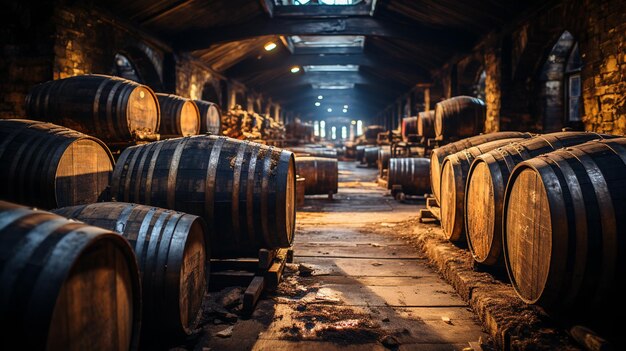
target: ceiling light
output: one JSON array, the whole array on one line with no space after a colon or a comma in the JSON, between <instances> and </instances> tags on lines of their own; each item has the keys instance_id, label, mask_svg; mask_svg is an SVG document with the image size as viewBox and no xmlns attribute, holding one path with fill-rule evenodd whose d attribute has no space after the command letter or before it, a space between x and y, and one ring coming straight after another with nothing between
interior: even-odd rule
<instances>
[{"instance_id":1,"label":"ceiling light","mask_svg":"<svg viewBox=\"0 0 626 351\"><path fill-rule=\"evenodd\" d=\"M315 102L315 106L319 107L321 104L320 102Z\"/></svg>"},{"instance_id":2,"label":"ceiling light","mask_svg":"<svg viewBox=\"0 0 626 351\"><path fill-rule=\"evenodd\" d=\"M352 120L351 123L352 125L356 125L356 121L354 120Z\"/></svg>"},{"instance_id":3,"label":"ceiling light","mask_svg":"<svg viewBox=\"0 0 626 351\"><path fill-rule=\"evenodd\" d=\"M291 73L295 73L294 74L299 72L300 71L300 67L298 66L294 66L290 69Z\"/></svg>"},{"instance_id":4,"label":"ceiling light","mask_svg":"<svg viewBox=\"0 0 626 351\"><path fill-rule=\"evenodd\" d=\"M322 100L323 98L322 94L321 96L320 94L317 98L318 100Z\"/></svg>"},{"instance_id":5,"label":"ceiling light","mask_svg":"<svg viewBox=\"0 0 626 351\"><path fill-rule=\"evenodd\" d=\"M267 51L271 51L274 50L277 46L274 42L270 42L264 45L264 49Z\"/></svg>"},{"instance_id":6,"label":"ceiling light","mask_svg":"<svg viewBox=\"0 0 626 351\"><path fill-rule=\"evenodd\" d=\"M348 110L344 108L342 111L344 112L342 113L347 113Z\"/></svg>"},{"instance_id":7,"label":"ceiling light","mask_svg":"<svg viewBox=\"0 0 626 351\"><path fill-rule=\"evenodd\" d=\"M328 108L327 110L329 113L333 111L332 108Z\"/></svg>"},{"instance_id":8,"label":"ceiling light","mask_svg":"<svg viewBox=\"0 0 626 351\"><path fill-rule=\"evenodd\" d=\"M348 109L348 105L344 105L343 107L344 109Z\"/></svg>"}]
</instances>

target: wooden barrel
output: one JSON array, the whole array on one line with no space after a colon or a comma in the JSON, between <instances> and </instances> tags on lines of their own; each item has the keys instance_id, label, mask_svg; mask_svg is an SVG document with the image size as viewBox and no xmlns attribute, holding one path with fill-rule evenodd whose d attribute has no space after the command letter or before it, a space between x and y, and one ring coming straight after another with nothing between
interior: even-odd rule
<instances>
[{"instance_id":1,"label":"wooden barrel","mask_svg":"<svg viewBox=\"0 0 626 351\"><path fill-rule=\"evenodd\" d=\"M465 241L465 223L464 219L465 195L465 190L467 177L471 164L476 157L484 153L523 139L519 138L513 138L511 139L502 139L489 142L460 151L450 155L445 158L442 166L440 194L441 198L440 206L441 214L441 224L445 237L450 241L456 243L461 243Z\"/></svg>"},{"instance_id":2,"label":"wooden barrel","mask_svg":"<svg viewBox=\"0 0 626 351\"><path fill-rule=\"evenodd\" d=\"M504 191L511 172L516 165L523 161L560 148L580 144L595 139L601 139L609 136L586 132L559 132L542 135L520 142L516 142L504 147L496 149L476 157L470 168L467 178L465 206L466 233L470 251L477 262L487 265L493 265L501 262L502 242L502 219Z\"/></svg>"},{"instance_id":3,"label":"wooden barrel","mask_svg":"<svg viewBox=\"0 0 626 351\"><path fill-rule=\"evenodd\" d=\"M143 303L142 318L142 344L156 338L162 341L171 342L190 334L197 328L201 312L202 300L207 287L207 273L205 265L208 261L208 240L205 223L200 217L155 207L118 202L107 202L94 204L68 207L54 210L56 214L119 233L130 242L137 256L141 278Z\"/></svg>"},{"instance_id":4,"label":"wooden barrel","mask_svg":"<svg viewBox=\"0 0 626 351\"><path fill-rule=\"evenodd\" d=\"M26 99L26 109L28 117L33 119L52 122L84 133L96 136L106 142L126 142L134 140L153 139L158 131L160 118L159 104L153 91L148 87L126 79L102 75L83 75L47 82L33 87Z\"/></svg>"},{"instance_id":5,"label":"wooden barrel","mask_svg":"<svg viewBox=\"0 0 626 351\"><path fill-rule=\"evenodd\" d=\"M393 158L389 160L388 181L388 189L392 189L394 185L402 185L402 192L408 195L423 195L429 192L430 188L430 181L429 174L430 160L427 158Z\"/></svg>"},{"instance_id":6,"label":"wooden barrel","mask_svg":"<svg viewBox=\"0 0 626 351\"><path fill-rule=\"evenodd\" d=\"M370 125L372 126L368 126L364 131L363 134L366 139L367 140L372 141L376 141L378 137L378 134L381 133L385 132L385 128L383 126L377 125Z\"/></svg>"},{"instance_id":7,"label":"wooden barrel","mask_svg":"<svg viewBox=\"0 0 626 351\"><path fill-rule=\"evenodd\" d=\"M381 178L385 176L385 170L388 170L389 166L390 154L391 156L390 146L381 146L379 150L378 161L377 161L379 173L379 175Z\"/></svg>"},{"instance_id":8,"label":"wooden barrel","mask_svg":"<svg viewBox=\"0 0 626 351\"><path fill-rule=\"evenodd\" d=\"M486 117L486 107L483 101L477 98L466 96L457 96L437 103L435 109L435 120L434 127L437 140L444 140L466 138L482 133L484 129L484 125Z\"/></svg>"},{"instance_id":9,"label":"wooden barrel","mask_svg":"<svg viewBox=\"0 0 626 351\"><path fill-rule=\"evenodd\" d=\"M305 183L306 179L302 177L298 176L296 179L296 206L299 207L303 206L305 202Z\"/></svg>"},{"instance_id":10,"label":"wooden barrel","mask_svg":"<svg viewBox=\"0 0 626 351\"><path fill-rule=\"evenodd\" d=\"M309 195L322 194L337 193L338 189L338 164L337 160L318 157L296 157L296 164L297 174L304 178L305 178L305 194Z\"/></svg>"},{"instance_id":11,"label":"wooden barrel","mask_svg":"<svg viewBox=\"0 0 626 351\"><path fill-rule=\"evenodd\" d=\"M371 146L373 147L368 147L364 149L364 154L363 159L364 157L364 163L368 165L368 166L372 166L376 165L378 159L378 155L380 148L377 146Z\"/></svg>"},{"instance_id":12,"label":"wooden barrel","mask_svg":"<svg viewBox=\"0 0 626 351\"><path fill-rule=\"evenodd\" d=\"M128 148L120 156L113 173L111 190L117 201L131 202L162 207L200 216L206 220L210 234L213 257L242 257L247 255L256 256L260 248L271 249L290 246L293 238L295 223L295 165L293 153L274 147L223 137L204 135L167 140Z\"/></svg>"},{"instance_id":13,"label":"wooden barrel","mask_svg":"<svg viewBox=\"0 0 626 351\"><path fill-rule=\"evenodd\" d=\"M409 141L409 136L414 136L418 134L417 127L417 123L418 117L404 117L406 118L402 118L401 129L401 135L403 140L405 141Z\"/></svg>"},{"instance_id":14,"label":"wooden barrel","mask_svg":"<svg viewBox=\"0 0 626 351\"><path fill-rule=\"evenodd\" d=\"M511 174L504 201L503 227L504 253L508 272L516 292L526 302L553 309L588 310L601 306L617 309L626 304L623 300L626 271L626 138L599 141L593 141L552 152L520 163Z\"/></svg>"},{"instance_id":15,"label":"wooden barrel","mask_svg":"<svg viewBox=\"0 0 626 351\"><path fill-rule=\"evenodd\" d=\"M200 129L200 112L196 104L192 100L174 95L168 94L156 93L161 109L161 122L159 132L162 138L174 138L184 136L198 135Z\"/></svg>"},{"instance_id":16,"label":"wooden barrel","mask_svg":"<svg viewBox=\"0 0 626 351\"><path fill-rule=\"evenodd\" d=\"M440 203L440 189L441 167L444 160L447 156L471 147L495 140L513 138L529 138L533 135L529 133L515 132L498 132L475 136L457 141L438 148L433 149L430 156L431 162L430 176L431 178L432 192L436 200Z\"/></svg>"},{"instance_id":17,"label":"wooden barrel","mask_svg":"<svg viewBox=\"0 0 626 351\"><path fill-rule=\"evenodd\" d=\"M15 120L0 120L0 198L22 204L44 208L51 208L96 202L107 198L109 181L113 168L113 159L109 150L100 140L67 128L44 122L13 119Z\"/></svg>"},{"instance_id":18,"label":"wooden barrel","mask_svg":"<svg viewBox=\"0 0 626 351\"><path fill-rule=\"evenodd\" d=\"M220 106L215 103L207 101L201 100L193 100L198 108L200 115L200 133L208 133L218 135L221 133L221 111Z\"/></svg>"},{"instance_id":19,"label":"wooden barrel","mask_svg":"<svg viewBox=\"0 0 626 351\"><path fill-rule=\"evenodd\" d=\"M373 145L357 145L356 148L356 154L355 159L357 162L364 163L364 152L366 147L370 147Z\"/></svg>"},{"instance_id":20,"label":"wooden barrel","mask_svg":"<svg viewBox=\"0 0 626 351\"><path fill-rule=\"evenodd\" d=\"M417 134L423 138L427 139L431 139L436 137L434 126L435 120L435 113L434 109L429 111L419 113L417 119Z\"/></svg>"},{"instance_id":21,"label":"wooden barrel","mask_svg":"<svg viewBox=\"0 0 626 351\"><path fill-rule=\"evenodd\" d=\"M345 158L354 159L356 158L356 145L352 142L346 142L345 145L345 155L344 153Z\"/></svg>"},{"instance_id":22,"label":"wooden barrel","mask_svg":"<svg viewBox=\"0 0 626 351\"><path fill-rule=\"evenodd\" d=\"M120 236L107 230L72 221L47 212L34 210L6 202L0 201L0 308L0 322L3 336L0 344L3 350L122 350L136 349L138 345L141 305L139 275L134 253L126 240Z\"/></svg>"},{"instance_id":23,"label":"wooden barrel","mask_svg":"<svg viewBox=\"0 0 626 351\"><path fill-rule=\"evenodd\" d=\"M336 149L334 149L323 147L289 147L288 149L293 152L298 156L310 156L337 159L337 153Z\"/></svg>"}]
</instances>

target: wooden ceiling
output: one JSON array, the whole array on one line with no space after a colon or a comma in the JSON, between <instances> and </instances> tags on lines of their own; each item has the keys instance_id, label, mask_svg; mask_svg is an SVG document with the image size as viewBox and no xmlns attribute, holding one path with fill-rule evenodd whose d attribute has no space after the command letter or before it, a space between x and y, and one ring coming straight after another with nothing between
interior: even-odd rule
<instances>
[{"instance_id":1,"label":"wooden ceiling","mask_svg":"<svg viewBox=\"0 0 626 351\"><path fill-rule=\"evenodd\" d=\"M416 84L431 82L431 72L458 54L467 52L486 34L505 25L518 15L544 2L539 0L377 0L372 12L371 0L352 6L278 6L271 0L94 0L97 5L133 22L172 45L178 51L190 52L215 70L229 77L236 79L284 104L287 109L314 118L320 114L320 108L313 106L319 92L313 85L348 84L354 88L325 91L335 104L333 110L346 104L359 108L350 109L350 113L360 113L362 118L374 115ZM364 35L364 48L295 48L282 45L280 39L294 35ZM293 65L359 65L359 72L300 72L292 75L289 70ZM268 53L262 48L269 40L278 43L280 47ZM322 107L331 106L331 99Z\"/></svg>"}]
</instances>

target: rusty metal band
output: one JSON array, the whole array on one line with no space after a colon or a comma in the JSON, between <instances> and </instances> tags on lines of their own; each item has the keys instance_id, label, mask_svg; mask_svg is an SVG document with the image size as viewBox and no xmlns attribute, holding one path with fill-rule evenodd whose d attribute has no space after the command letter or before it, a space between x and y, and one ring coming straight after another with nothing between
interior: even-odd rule
<instances>
[{"instance_id":1,"label":"rusty metal band","mask_svg":"<svg viewBox=\"0 0 626 351\"><path fill-rule=\"evenodd\" d=\"M116 221L115 227L115 231L123 235L127 227L127 223L132 211L135 209L136 205L134 204L128 204L122 211Z\"/></svg>"},{"instance_id":2,"label":"rusty metal band","mask_svg":"<svg viewBox=\"0 0 626 351\"><path fill-rule=\"evenodd\" d=\"M129 164L128 168L128 172L125 179L124 186L125 191L124 192L124 201L129 203L129 196L134 195L133 198L137 198L137 194L132 194L131 195L130 187L133 176L133 172L136 171L141 174L141 169L136 169L135 164L138 157L142 152L143 148L139 148L135 149Z\"/></svg>"}]
</instances>

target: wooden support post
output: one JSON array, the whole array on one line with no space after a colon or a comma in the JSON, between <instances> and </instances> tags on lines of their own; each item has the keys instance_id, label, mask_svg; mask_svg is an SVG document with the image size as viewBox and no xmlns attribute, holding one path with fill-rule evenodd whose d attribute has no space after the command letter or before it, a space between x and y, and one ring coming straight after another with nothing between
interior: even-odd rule
<instances>
[{"instance_id":1,"label":"wooden support post","mask_svg":"<svg viewBox=\"0 0 626 351\"><path fill-rule=\"evenodd\" d=\"M264 289L265 285L265 278L261 276L255 276L252 281L246 290L243 297L243 308L242 312L246 315L251 315Z\"/></svg>"}]
</instances>

